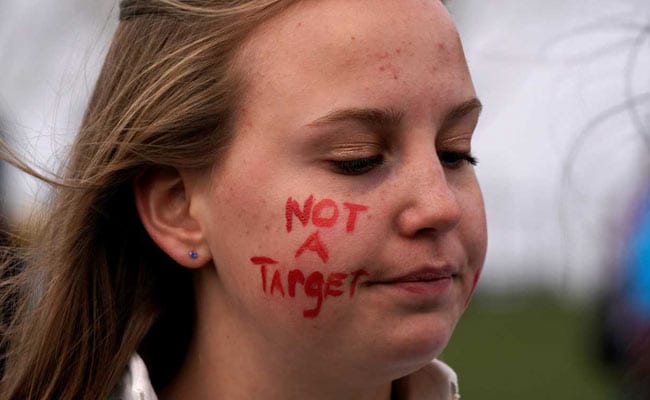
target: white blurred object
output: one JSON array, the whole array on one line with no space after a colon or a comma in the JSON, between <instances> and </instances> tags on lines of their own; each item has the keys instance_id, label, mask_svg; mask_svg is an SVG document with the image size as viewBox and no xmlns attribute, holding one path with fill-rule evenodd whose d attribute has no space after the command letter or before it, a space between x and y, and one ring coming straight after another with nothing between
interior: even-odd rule
<instances>
[{"instance_id":1,"label":"white blurred object","mask_svg":"<svg viewBox=\"0 0 650 400\"><path fill-rule=\"evenodd\" d=\"M3 0L0 4L0 97L0 118L13 147L26 159L51 171L55 171L78 127L108 46L109 40L117 24L117 2L113 0ZM45 195L43 186L36 181L14 170L8 172L8 183L2 190L8 192L9 212L13 219L20 219Z\"/></svg>"},{"instance_id":2,"label":"white blurred object","mask_svg":"<svg viewBox=\"0 0 650 400\"><path fill-rule=\"evenodd\" d=\"M632 196L646 174L650 152L643 135L633 123L629 98L639 96L644 102L636 106L643 120L645 138L650 137L648 112L650 106L650 4L647 0L605 1L530 0L525 2L514 0L451 0L451 10L457 20L477 89L485 107L475 145L480 162L478 172L484 191L488 215L490 246L481 288L485 290L528 291L531 286L550 287L570 298L589 298L601 287L607 262L612 262L611 253L617 248L618 228Z\"/></svg>"}]
</instances>

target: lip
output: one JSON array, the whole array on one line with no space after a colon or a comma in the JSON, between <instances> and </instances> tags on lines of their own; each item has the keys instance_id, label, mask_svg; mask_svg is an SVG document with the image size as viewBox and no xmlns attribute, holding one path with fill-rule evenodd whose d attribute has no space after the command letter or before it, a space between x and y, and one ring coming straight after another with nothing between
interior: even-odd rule
<instances>
[{"instance_id":1,"label":"lip","mask_svg":"<svg viewBox=\"0 0 650 400\"><path fill-rule=\"evenodd\" d=\"M453 282L458 274L453 267L446 265L441 267L426 267L395 277L381 278L367 282L368 286L376 286L422 296L431 296L435 297L443 295L450 290Z\"/></svg>"}]
</instances>

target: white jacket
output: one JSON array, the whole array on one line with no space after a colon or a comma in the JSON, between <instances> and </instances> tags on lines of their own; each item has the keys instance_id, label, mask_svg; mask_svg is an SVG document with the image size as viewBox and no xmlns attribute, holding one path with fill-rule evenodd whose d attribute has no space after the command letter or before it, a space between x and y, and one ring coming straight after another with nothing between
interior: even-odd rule
<instances>
[{"instance_id":1,"label":"white jacket","mask_svg":"<svg viewBox=\"0 0 650 400\"><path fill-rule=\"evenodd\" d=\"M433 360L430 364L412 374L398 380L394 386L398 394L397 398L401 400L459 400L457 375L449 366L438 360ZM109 400L158 400L150 381L146 365L136 353L130 361L128 369L119 385Z\"/></svg>"}]
</instances>

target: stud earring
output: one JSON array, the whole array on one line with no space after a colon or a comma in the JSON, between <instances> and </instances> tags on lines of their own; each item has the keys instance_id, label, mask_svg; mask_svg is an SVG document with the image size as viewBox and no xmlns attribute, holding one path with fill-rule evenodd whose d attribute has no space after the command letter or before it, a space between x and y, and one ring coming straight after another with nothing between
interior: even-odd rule
<instances>
[{"instance_id":1,"label":"stud earring","mask_svg":"<svg viewBox=\"0 0 650 400\"><path fill-rule=\"evenodd\" d=\"M196 251L192 250L189 253L189 257L194 260L198 258L198 253Z\"/></svg>"}]
</instances>

